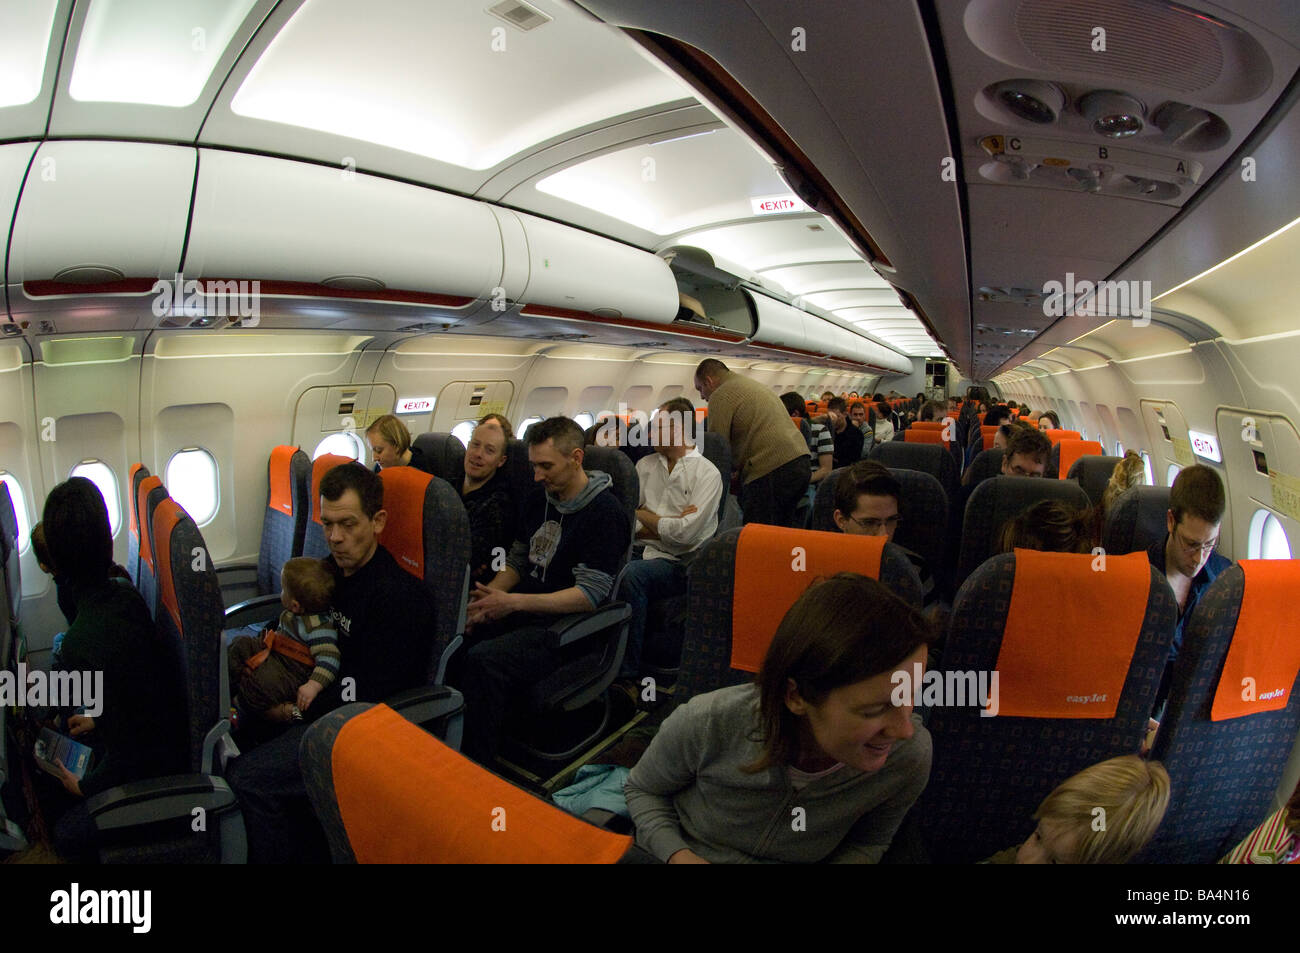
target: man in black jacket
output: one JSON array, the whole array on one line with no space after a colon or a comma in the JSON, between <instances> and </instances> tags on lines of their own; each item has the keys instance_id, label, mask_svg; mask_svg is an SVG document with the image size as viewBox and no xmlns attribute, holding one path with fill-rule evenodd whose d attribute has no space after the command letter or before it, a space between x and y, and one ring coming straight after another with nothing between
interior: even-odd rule
<instances>
[{"instance_id":1,"label":"man in black jacket","mask_svg":"<svg viewBox=\"0 0 1300 953\"><path fill-rule=\"evenodd\" d=\"M396 693L425 684L431 658L436 607L432 595L422 583L401 568L379 541L386 523L381 479L358 463L349 463L330 470L321 481L321 520L331 552L326 562L336 570L337 579L331 618L337 631L341 660L339 676L300 716L310 722L342 704L353 702L380 702ZM298 746L306 725L293 726L274 739L239 757L228 779L241 804L248 834L250 862L276 862L329 859L322 832L311 811L298 763Z\"/></svg>"}]
</instances>

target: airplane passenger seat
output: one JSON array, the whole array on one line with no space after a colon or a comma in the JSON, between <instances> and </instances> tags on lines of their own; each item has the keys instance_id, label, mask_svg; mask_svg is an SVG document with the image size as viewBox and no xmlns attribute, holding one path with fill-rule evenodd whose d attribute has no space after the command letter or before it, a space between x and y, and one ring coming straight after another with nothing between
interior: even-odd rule
<instances>
[{"instance_id":1,"label":"airplane passenger seat","mask_svg":"<svg viewBox=\"0 0 1300 953\"><path fill-rule=\"evenodd\" d=\"M1070 469L1076 461L1088 456L1100 456L1105 453L1100 442L1068 439L1053 442L1049 455L1044 476L1049 479L1067 480Z\"/></svg>"},{"instance_id":2,"label":"airplane passenger seat","mask_svg":"<svg viewBox=\"0 0 1300 953\"><path fill-rule=\"evenodd\" d=\"M247 855L243 820L233 792L222 777L227 760L238 753L229 736L229 724L221 689L227 658L221 634L224 612L215 569L205 555L208 548L193 521L175 501L168 498L159 503L153 515L151 544L157 566L158 608L156 619L160 642L173 656L183 687L188 715L187 732L190 773L145 780L111 788L87 800L86 806L102 837L101 860L123 862L197 860L243 863ZM203 808L206 830L193 832L194 808ZM154 826L166 823L168 833L162 836Z\"/></svg>"},{"instance_id":3,"label":"airplane passenger seat","mask_svg":"<svg viewBox=\"0 0 1300 953\"><path fill-rule=\"evenodd\" d=\"M1289 560L1243 560L1222 572L1202 595L1188 620L1184 644L1174 666L1168 705L1150 756L1163 762L1171 778L1171 801L1162 826L1136 862L1193 864L1217 862L1274 810L1273 799L1300 727L1300 641L1296 640L1294 617L1295 593L1300 585L1300 562Z\"/></svg>"},{"instance_id":4,"label":"airplane passenger seat","mask_svg":"<svg viewBox=\"0 0 1300 953\"><path fill-rule=\"evenodd\" d=\"M1035 828L1033 814L1044 797L1061 782L1094 763L1137 751L1145 735L1173 632L1177 608L1165 578L1140 553L1108 558L1105 572L1095 571L1093 555L1018 551L995 556L979 566L956 595L939 680L944 692L931 707L929 724L934 752L931 779L919 803L919 819L933 863L971 863L1024 840Z\"/></svg>"},{"instance_id":5,"label":"airplane passenger seat","mask_svg":"<svg viewBox=\"0 0 1300 953\"><path fill-rule=\"evenodd\" d=\"M334 863L423 863L600 864L656 862L627 836L612 833L586 822L508 783L397 715L389 706L354 703L328 713L306 731L300 749L300 762L309 797L323 826Z\"/></svg>"},{"instance_id":6,"label":"airplane passenger seat","mask_svg":"<svg viewBox=\"0 0 1300 953\"><path fill-rule=\"evenodd\" d=\"M7 484L0 480L0 671L8 671L19 660L17 651L18 635L17 627L21 594L18 542L18 523ZM0 851L18 851L27 845L22 829L10 817L8 807L11 802L18 811L22 796L19 784L9 785L8 781L12 777L8 756L9 737L6 722L9 706L0 706L0 795Z\"/></svg>"},{"instance_id":7,"label":"airplane passenger seat","mask_svg":"<svg viewBox=\"0 0 1300 953\"><path fill-rule=\"evenodd\" d=\"M1116 464L1122 461L1122 457L1102 455L1085 455L1077 458L1067 469L1065 478L1077 481L1095 507L1101 505L1104 492Z\"/></svg>"},{"instance_id":8,"label":"airplane passenger seat","mask_svg":"<svg viewBox=\"0 0 1300 953\"><path fill-rule=\"evenodd\" d=\"M128 481L129 491L128 520L128 556L126 566L131 582L138 585L141 527L139 512L139 484L151 475L148 469L141 463L134 463L129 469Z\"/></svg>"},{"instance_id":9,"label":"airplane passenger seat","mask_svg":"<svg viewBox=\"0 0 1300 953\"><path fill-rule=\"evenodd\" d=\"M880 537L853 536L749 523L741 529L728 531L705 546L690 567L688 578L688 617L674 704L681 704L698 694L746 682L756 673L780 620L813 579L843 571L856 572L879 580L907 603L919 609L921 602L920 582L910 561L895 545Z\"/></svg>"},{"instance_id":10,"label":"airplane passenger seat","mask_svg":"<svg viewBox=\"0 0 1300 953\"><path fill-rule=\"evenodd\" d=\"M963 484L973 487L984 480L1001 474L1001 466L1004 453L1003 448L992 448L988 450L982 450L967 468L962 478Z\"/></svg>"},{"instance_id":11,"label":"airplane passenger seat","mask_svg":"<svg viewBox=\"0 0 1300 953\"><path fill-rule=\"evenodd\" d=\"M137 489L136 504L138 519L134 528L138 535L139 567L136 586L155 620L158 614L157 564L153 544L153 521L156 508L169 497L159 477L147 476L140 481Z\"/></svg>"},{"instance_id":12,"label":"airplane passenger seat","mask_svg":"<svg viewBox=\"0 0 1300 953\"><path fill-rule=\"evenodd\" d=\"M280 573L285 562L301 554L311 506L309 495L311 462L306 453L294 446L278 446L271 451L268 464L268 492L257 564L224 566L218 569L218 578L237 573L256 573L255 583L245 582L226 583L222 587L222 592L255 587L257 596L226 608L226 628L230 629L267 620L279 611ZM268 616L267 606L275 606Z\"/></svg>"},{"instance_id":13,"label":"airplane passenger seat","mask_svg":"<svg viewBox=\"0 0 1300 953\"><path fill-rule=\"evenodd\" d=\"M306 523L301 555L321 559L329 555L329 548L320 519L320 484L325 474L335 467L352 462L354 458L333 454L325 454L312 461L310 487L310 516Z\"/></svg>"},{"instance_id":14,"label":"airplane passenger seat","mask_svg":"<svg viewBox=\"0 0 1300 953\"><path fill-rule=\"evenodd\" d=\"M1167 533L1166 515L1169 508L1170 487L1134 486L1123 492L1113 503L1105 518L1102 536L1102 546L1107 553L1121 554L1146 549L1153 544L1162 541Z\"/></svg>"},{"instance_id":15,"label":"airplane passenger seat","mask_svg":"<svg viewBox=\"0 0 1300 953\"><path fill-rule=\"evenodd\" d=\"M887 442L873 448L868 455L868 459L872 459L891 469L906 469L927 473L937 479L946 496L947 505L951 507L959 490L959 474L956 462L952 455L939 446L902 442L903 443Z\"/></svg>"},{"instance_id":16,"label":"airplane passenger seat","mask_svg":"<svg viewBox=\"0 0 1300 953\"><path fill-rule=\"evenodd\" d=\"M459 494L464 478L464 459L466 447L458 438L448 433L424 433L413 438L413 445L421 451L431 467L431 472L449 483Z\"/></svg>"},{"instance_id":17,"label":"airplane passenger seat","mask_svg":"<svg viewBox=\"0 0 1300 953\"><path fill-rule=\"evenodd\" d=\"M463 709L463 700L443 687L447 663L463 639L469 590L471 549L469 520L458 493L448 482L410 466L381 469L387 522L379 540L402 568L421 581L431 590L436 608L433 647L429 664L428 683L435 688L417 688L387 702L407 718L423 726Z\"/></svg>"},{"instance_id":18,"label":"airplane passenger seat","mask_svg":"<svg viewBox=\"0 0 1300 953\"><path fill-rule=\"evenodd\" d=\"M987 559L996 553L1002 528L1006 521L1018 515L1030 506L1042 500L1056 500L1077 508L1086 508L1089 504L1087 496L1076 483L1031 477L1003 476L997 479L986 480L975 487L970 496L965 510L955 583L959 586Z\"/></svg>"}]
</instances>

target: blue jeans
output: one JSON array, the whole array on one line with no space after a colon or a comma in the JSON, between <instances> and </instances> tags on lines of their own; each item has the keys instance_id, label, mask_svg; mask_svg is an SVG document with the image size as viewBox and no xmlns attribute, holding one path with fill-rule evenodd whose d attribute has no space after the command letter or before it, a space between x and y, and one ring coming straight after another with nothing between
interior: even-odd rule
<instances>
[{"instance_id":1,"label":"blue jeans","mask_svg":"<svg viewBox=\"0 0 1300 953\"><path fill-rule=\"evenodd\" d=\"M646 617L650 603L685 593L687 588L687 569L675 559L657 558L636 560L628 564L621 579L618 599L627 602L631 609L627 647L620 673L621 677L634 678L638 677L646 629Z\"/></svg>"}]
</instances>

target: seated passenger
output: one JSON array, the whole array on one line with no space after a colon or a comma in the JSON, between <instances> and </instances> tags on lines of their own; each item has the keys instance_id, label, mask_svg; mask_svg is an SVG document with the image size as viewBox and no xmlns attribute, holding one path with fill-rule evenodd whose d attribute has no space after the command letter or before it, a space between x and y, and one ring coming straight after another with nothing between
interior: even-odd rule
<instances>
[{"instance_id":1,"label":"seated passenger","mask_svg":"<svg viewBox=\"0 0 1300 953\"><path fill-rule=\"evenodd\" d=\"M781 399L792 417L797 417L807 423L808 432L805 436L809 451L811 475L807 496L810 504L815 496L817 485L832 473L834 445L829 430L821 421L810 418L806 407L794 392L781 395Z\"/></svg>"},{"instance_id":2,"label":"seated passenger","mask_svg":"<svg viewBox=\"0 0 1300 953\"><path fill-rule=\"evenodd\" d=\"M1226 507L1225 493L1219 475L1209 466L1198 464L1183 469L1176 477L1170 491L1166 536L1147 550L1150 564L1163 573L1175 596L1178 607L1178 615L1168 661L1157 696L1153 717L1160 721L1170 686L1173 666L1181 649L1187 621L1200 598L1213 580L1231 565L1231 561L1215 552Z\"/></svg>"},{"instance_id":3,"label":"seated passenger","mask_svg":"<svg viewBox=\"0 0 1300 953\"><path fill-rule=\"evenodd\" d=\"M485 766L491 765L501 742L503 726L511 703L525 693L521 691L587 650L582 644L556 649L546 628L556 616L591 611L606 601L631 541L631 526L606 472L583 470L583 434L577 423L566 417L553 417L530 426L525 439L536 479L547 491L533 500L503 569L488 585L476 584L468 611L471 639L476 642L466 655L462 689L467 704L462 752Z\"/></svg>"},{"instance_id":4,"label":"seated passenger","mask_svg":"<svg viewBox=\"0 0 1300 953\"><path fill-rule=\"evenodd\" d=\"M782 862L878 862L929 778L932 741L909 704L894 706L892 673L925 664L928 643L934 638L929 623L875 580L846 572L812 584L783 617L754 682L696 696L668 717L630 774L624 789L639 845L668 863Z\"/></svg>"},{"instance_id":5,"label":"seated passenger","mask_svg":"<svg viewBox=\"0 0 1300 953\"><path fill-rule=\"evenodd\" d=\"M320 482L320 515L330 552L326 560L336 577L331 618L336 627L341 658L338 676L332 685L322 690L303 717L309 723L347 702L381 702L399 692L427 684L432 655L437 608L429 589L399 565L379 540L388 520L383 505L383 483L377 475L355 462L331 468ZM298 762L298 747L307 724L291 725L272 740L240 755L227 777L240 802L247 831L250 862L281 862L328 859L328 850L321 827L312 814Z\"/></svg>"},{"instance_id":6,"label":"seated passenger","mask_svg":"<svg viewBox=\"0 0 1300 953\"><path fill-rule=\"evenodd\" d=\"M1077 509L1058 500L1041 500L1006 522L1001 531L999 552L1006 553L1018 548L1047 552L1070 553L1090 553L1097 544L1098 534L1094 509Z\"/></svg>"},{"instance_id":7,"label":"seated passenger","mask_svg":"<svg viewBox=\"0 0 1300 953\"><path fill-rule=\"evenodd\" d=\"M862 432L855 426L850 425L846 403L843 398L835 397L828 404L828 416L834 447L834 467L838 468L850 465L861 459L863 453L864 439Z\"/></svg>"},{"instance_id":8,"label":"seated passenger","mask_svg":"<svg viewBox=\"0 0 1300 953\"><path fill-rule=\"evenodd\" d=\"M820 397L820 402L828 402L836 396L832 391L827 390L822 393Z\"/></svg>"},{"instance_id":9,"label":"seated passenger","mask_svg":"<svg viewBox=\"0 0 1300 953\"><path fill-rule=\"evenodd\" d=\"M365 432L375 463L373 469L376 474L385 467L412 466L425 472L433 474L432 461L426 460L422 451L413 445L410 433L403 422L394 415L386 414L374 421Z\"/></svg>"},{"instance_id":10,"label":"seated passenger","mask_svg":"<svg viewBox=\"0 0 1300 953\"><path fill-rule=\"evenodd\" d=\"M629 679L638 678L646 631L646 612L651 602L686 593L686 566L701 546L711 538L717 528L718 507L723 490L721 477L716 467L696 448L694 407L688 399L679 396L661 405L651 422L650 431L656 453L637 462L640 496L636 517L636 538L647 542L642 558L629 563L621 578L618 598L628 603L632 611L621 677Z\"/></svg>"},{"instance_id":11,"label":"seated passenger","mask_svg":"<svg viewBox=\"0 0 1300 953\"><path fill-rule=\"evenodd\" d=\"M1040 477L1044 475L1051 448L1050 440L1043 434L1026 427L1017 427L1007 440L1001 465L1002 475Z\"/></svg>"},{"instance_id":12,"label":"seated passenger","mask_svg":"<svg viewBox=\"0 0 1300 953\"><path fill-rule=\"evenodd\" d=\"M925 401L921 406L917 419L921 421L942 422L944 415L944 404L936 400ZM955 410L952 415L955 417Z\"/></svg>"},{"instance_id":13,"label":"seated passenger","mask_svg":"<svg viewBox=\"0 0 1300 953\"><path fill-rule=\"evenodd\" d=\"M1296 786L1286 806L1270 815L1218 863L1224 864L1284 864L1300 862L1300 785Z\"/></svg>"},{"instance_id":14,"label":"seated passenger","mask_svg":"<svg viewBox=\"0 0 1300 953\"><path fill-rule=\"evenodd\" d=\"M503 558L515 539L516 506L511 497L510 488L501 469L507 460L508 440L514 436L511 422L503 415L492 413L480 419L471 435L463 461L464 476L460 488L461 498L468 517L471 540L471 582L476 584L489 582L496 575L492 565L495 555Z\"/></svg>"},{"instance_id":15,"label":"seated passenger","mask_svg":"<svg viewBox=\"0 0 1300 953\"><path fill-rule=\"evenodd\" d=\"M885 466L875 461L868 460L857 463L840 474L835 485L833 520L841 532L852 535L884 536L891 542L900 522L901 485ZM923 604L928 607L938 599L933 577L923 557L900 546L916 571L921 585Z\"/></svg>"},{"instance_id":16,"label":"seated passenger","mask_svg":"<svg viewBox=\"0 0 1300 953\"><path fill-rule=\"evenodd\" d=\"M1040 824L1024 843L997 853L985 863L1010 864L1124 864L1138 854L1154 837L1166 812L1170 798L1170 777L1161 763L1127 755L1094 764L1060 784L1042 802L1033 816ZM1104 811L1105 825L1098 825L1098 807Z\"/></svg>"},{"instance_id":17,"label":"seated passenger","mask_svg":"<svg viewBox=\"0 0 1300 953\"><path fill-rule=\"evenodd\" d=\"M879 399L875 404L874 411L876 418L874 432L875 444L879 445L890 441L894 438L895 428L892 419L892 412L887 403Z\"/></svg>"},{"instance_id":18,"label":"seated passenger","mask_svg":"<svg viewBox=\"0 0 1300 953\"><path fill-rule=\"evenodd\" d=\"M1145 484L1145 469L1141 456L1136 452L1131 450L1126 452L1123 459L1116 463L1103 494L1101 508L1103 515L1108 512L1116 499L1129 488Z\"/></svg>"},{"instance_id":19,"label":"seated passenger","mask_svg":"<svg viewBox=\"0 0 1300 953\"><path fill-rule=\"evenodd\" d=\"M103 673L98 711L78 713L67 718L67 733L96 752L89 768L80 781L61 764L61 781L70 799L55 790L47 800L47 815L62 814L54 828L54 847L67 860L93 860L100 835L82 800L123 784L182 772L188 769L188 739L183 677L172 662L170 653L160 650L159 638L148 608L137 591L110 578L113 546L104 496L90 480L76 476L54 487L44 503L42 524L47 558L61 580L59 604L68 607L68 627L59 652L62 672Z\"/></svg>"},{"instance_id":20,"label":"seated passenger","mask_svg":"<svg viewBox=\"0 0 1300 953\"><path fill-rule=\"evenodd\" d=\"M263 638L242 635L233 640L228 651L230 679L242 711L279 723L299 722L321 690L334 682L340 666L337 636L329 613L335 586L334 576L323 561L304 556L287 560L281 572L281 602L284 608L274 629L268 628Z\"/></svg>"},{"instance_id":21,"label":"seated passenger","mask_svg":"<svg viewBox=\"0 0 1300 953\"><path fill-rule=\"evenodd\" d=\"M1058 415L1053 411L1043 411L1038 418L1038 425L1040 430L1057 429L1061 429L1061 427Z\"/></svg>"},{"instance_id":22,"label":"seated passenger","mask_svg":"<svg viewBox=\"0 0 1300 953\"><path fill-rule=\"evenodd\" d=\"M849 404L848 409L850 423L863 434L863 445L860 458L864 458L869 454L875 443L875 431L874 422L868 412L866 405L860 400L856 400Z\"/></svg>"}]
</instances>

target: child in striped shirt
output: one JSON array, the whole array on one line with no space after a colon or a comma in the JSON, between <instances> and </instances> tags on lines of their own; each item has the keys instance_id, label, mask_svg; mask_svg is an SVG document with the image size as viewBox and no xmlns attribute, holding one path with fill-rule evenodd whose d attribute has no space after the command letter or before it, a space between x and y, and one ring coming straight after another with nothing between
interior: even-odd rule
<instances>
[{"instance_id":1,"label":"child in striped shirt","mask_svg":"<svg viewBox=\"0 0 1300 953\"><path fill-rule=\"evenodd\" d=\"M338 675L340 659L337 637L329 612L335 585L334 575L323 561L305 557L289 559L283 566L281 600L284 608L276 628L268 628L261 637L241 636L232 641L229 652L231 684L236 686L240 709L275 722L302 721L302 715L322 689L329 686Z\"/></svg>"}]
</instances>

